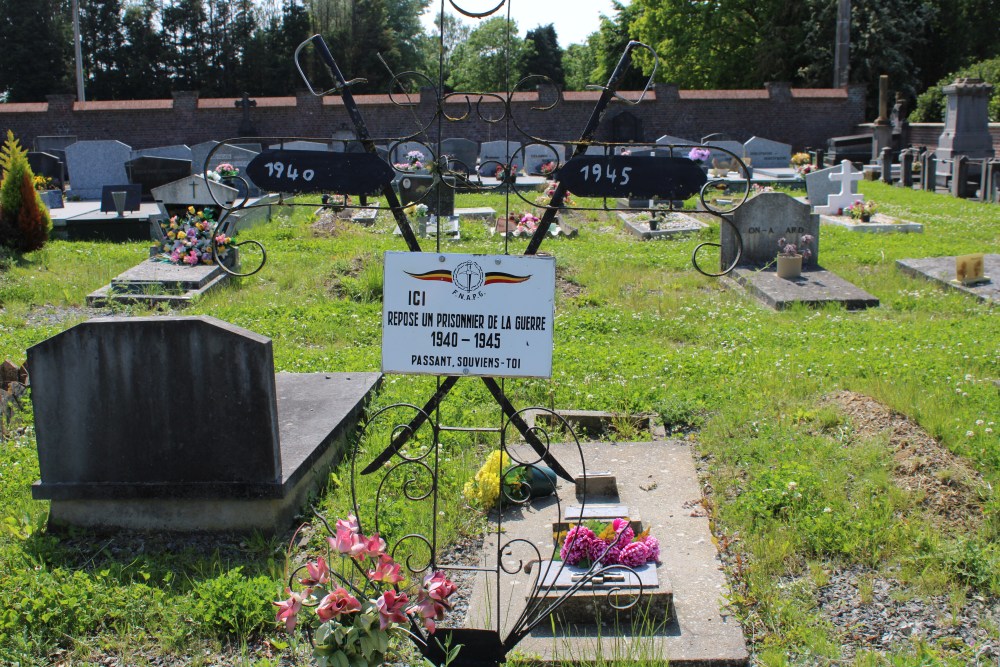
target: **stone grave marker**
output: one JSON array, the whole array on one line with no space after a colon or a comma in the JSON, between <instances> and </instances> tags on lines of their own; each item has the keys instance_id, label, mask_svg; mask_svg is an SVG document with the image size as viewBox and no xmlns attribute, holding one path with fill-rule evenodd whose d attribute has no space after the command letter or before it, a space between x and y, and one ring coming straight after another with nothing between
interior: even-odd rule
<instances>
[{"instance_id":1,"label":"stone grave marker","mask_svg":"<svg viewBox=\"0 0 1000 667\"><path fill-rule=\"evenodd\" d=\"M158 206L162 215L167 218L176 213L178 209L183 209L190 205L200 209L207 206L217 206L216 201L227 205L234 201L238 195L237 189L218 182L205 180L201 174L193 174L178 180L153 188L151 194ZM211 192L215 197L214 201Z\"/></svg>"},{"instance_id":2,"label":"stone grave marker","mask_svg":"<svg viewBox=\"0 0 1000 667\"><path fill-rule=\"evenodd\" d=\"M246 167L258 153L238 146L227 144L213 154L208 169L213 170L220 164L229 163L240 170L240 176L248 181L250 188L249 196L256 197L261 195L260 189L246 177ZM215 141L208 141L191 147L193 158L192 169L194 174L203 174L205 169L205 162L211 150L220 144Z\"/></svg>"},{"instance_id":3,"label":"stone grave marker","mask_svg":"<svg viewBox=\"0 0 1000 667\"><path fill-rule=\"evenodd\" d=\"M296 150L319 151L331 151L331 144L301 140L294 140L281 143L272 144L268 147L271 149Z\"/></svg>"},{"instance_id":4,"label":"stone grave marker","mask_svg":"<svg viewBox=\"0 0 1000 667\"><path fill-rule=\"evenodd\" d=\"M511 158L521 147L520 142L500 141L495 141L483 142L480 146L480 152L479 156L480 166L479 172L481 176L493 177L499 165L505 165L510 162ZM522 164L517 164L518 171L525 166Z\"/></svg>"},{"instance_id":5,"label":"stone grave marker","mask_svg":"<svg viewBox=\"0 0 1000 667\"><path fill-rule=\"evenodd\" d=\"M840 165L836 165L811 172L805 175L805 179L808 202L814 207L824 205L826 205L829 195L839 191L839 185L829 179L829 175L835 171L840 169Z\"/></svg>"},{"instance_id":6,"label":"stone grave marker","mask_svg":"<svg viewBox=\"0 0 1000 667\"><path fill-rule=\"evenodd\" d=\"M670 135L663 135L657 139L655 143L658 145L685 145L690 146L699 145L701 142ZM683 149L677 149L675 152L675 156L686 157L688 152L690 151L690 147Z\"/></svg>"},{"instance_id":7,"label":"stone grave marker","mask_svg":"<svg viewBox=\"0 0 1000 667\"><path fill-rule=\"evenodd\" d=\"M364 399L379 380L379 374L274 374L272 344L268 338L210 317L99 318L80 324L28 349L41 480L32 487L35 499L51 499L51 523L147 530L282 530L346 442L344 420L355 423ZM338 417L321 416L330 406ZM184 397L180 415L177 397Z\"/></svg>"},{"instance_id":8,"label":"stone grave marker","mask_svg":"<svg viewBox=\"0 0 1000 667\"><path fill-rule=\"evenodd\" d=\"M433 152L430 147L420 142L410 141L405 141L393 145L390 149L393 164L408 164L407 154L412 151L417 151L425 156L420 161L425 169L429 162L433 162Z\"/></svg>"},{"instance_id":9,"label":"stone grave marker","mask_svg":"<svg viewBox=\"0 0 1000 667\"><path fill-rule=\"evenodd\" d=\"M553 162L556 168L566 163L565 152L565 147L561 144L553 144L549 145L537 143L533 143L525 146L523 153L522 153L525 164L525 170L528 174L535 175L542 175L541 166L546 163Z\"/></svg>"},{"instance_id":10,"label":"stone grave marker","mask_svg":"<svg viewBox=\"0 0 1000 667\"><path fill-rule=\"evenodd\" d=\"M791 155L791 145L755 136L744 144L743 154L753 168L761 167L784 168L789 166Z\"/></svg>"},{"instance_id":11,"label":"stone grave marker","mask_svg":"<svg viewBox=\"0 0 1000 667\"><path fill-rule=\"evenodd\" d=\"M584 155L607 155L607 147L602 145L590 145L585 149Z\"/></svg>"},{"instance_id":12,"label":"stone grave marker","mask_svg":"<svg viewBox=\"0 0 1000 667\"><path fill-rule=\"evenodd\" d=\"M815 240L812 248L813 256L802 264L804 268L817 266L819 253L819 216L810 212L809 206L783 193L770 192L758 195L750 199L732 213L724 215L731 220L740 233L743 245L740 266L763 267L773 263L779 251L778 239L784 238L793 245L804 235L811 235ZM721 224L721 264L723 268L727 267L736 259L737 241L730 225Z\"/></svg>"},{"instance_id":13,"label":"stone grave marker","mask_svg":"<svg viewBox=\"0 0 1000 667\"><path fill-rule=\"evenodd\" d=\"M64 185L65 169L63 161L57 157L51 154L43 152L32 151L27 153L27 158L32 171L36 175L40 175L52 179L53 188L63 189Z\"/></svg>"},{"instance_id":14,"label":"stone grave marker","mask_svg":"<svg viewBox=\"0 0 1000 667\"><path fill-rule=\"evenodd\" d=\"M959 277L959 263L963 256L949 256L924 258L902 259L896 261L897 268L909 275L934 281L944 287L964 292L984 301L1000 303L1000 282L994 278L1000 275L1000 254L983 253L979 255L981 262L976 270L981 276L981 280L963 282Z\"/></svg>"},{"instance_id":15,"label":"stone grave marker","mask_svg":"<svg viewBox=\"0 0 1000 667\"><path fill-rule=\"evenodd\" d=\"M711 141L704 144L710 150L709 163L713 168L718 169L732 171L738 170L738 165L731 154L716 149L726 149L742 159L744 148L743 144L737 141Z\"/></svg>"},{"instance_id":16,"label":"stone grave marker","mask_svg":"<svg viewBox=\"0 0 1000 667\"><path fill-rule=\"evenodd\" d=\"M181 159L153 156L139 156L126 163L126 169L131 183L140 184L143 196L151 196L151 190L191 175L192 164L190 159Z\"/></svg>"},{"instance_id":17,"label":"stone grave marker","mask_svg":"<svg viewBox=\"0 0 1000 667\"><path fill-rule=\"evenodd\" d=\"M39 136L35 138L34 145L34 151L47 153L54 156L63 163L64 172L62 178L64 181L68 179L68 170L65 149L70 145L77 142L77 137L70 135L57 135L53 136Z\"/></svg>"},{"instance_id":18,"label":"stone grave marker","mask_svg":"<svg viewBox=\"0 0 1000 667\"><path fill-rule=\"evenodd\" d=\"M429 215L446 216L453 216L455 212L455 196L454 181L450 178L451 186L440 184L433 189L434 176L427 174L402 174L398 181L399 194L401 203L404 207L415 201L427 205ZM438 196L440 192L440 210L438 206Z\"/></svg>"},{"instance_id":19,"label":"stone grave marker","mask_svg":"<svg viewBox=\"0 0 1000 667\"><path fill-rule=\"evenodd\" d=\"M128 182L125 164L131 157L131 148L122 142L110 140L79 141L66 148L67 165L70 176L71 194L82 199L99 199L102 186L109 184L119 184Z\"/></svg>"},{"instance_id":20,"label":"stone grave marker","mask_svg":"<svg viewBox=\"0 0 1000 667\"><path fill-rule=\"evenodd\" d=\"M441 150L443 154L449 156L450 159L459 163L454 169L460 172L466 171L470 174L474 173L479 152L479 148L477 142L464 138L448 138L441 141Z\"/></svg>"},{"instance_id":21,"label":"stone grave marker","mask_svg":"<svg viewBox=\"0 0 1000 667\"><path fill-rule=\"evenodd\" d=\"M100 210L104 213L117 213L118 203L115 199L115 193L124 193L124 197L120 197L122 204L123 212L140 210L141 204L141 186L137 184L123 184L119 185L106 185L102 187L100 200L101 202Z\"/></svg>"},{"instance_id":22,"label":"stone grave marker","mask_svg":"<svg viewBox=\"0 0 1000 667\"><path fill-rule=\"evenodd\" d=\"M193 152L191 148L183 144L164 146L133 150L133 159L141 157L154 157L193 161Z\"/></svg>"},{"instance_id":23,"label":"stone grave marker","mask_svg":"<svg viewBox=\"0 0 1000 667\"><path fill-rule=\"evenodd\" d=\"M857 183L863 178L862 173L854 169L850 161L843 160L840 167L831 172L826 176L838 187L837 191L828 195L826 205L817 205L812 208L818 213L836 215L853 204L864 200L863 196L857 193Z\"/></svg>"}]
</instances>

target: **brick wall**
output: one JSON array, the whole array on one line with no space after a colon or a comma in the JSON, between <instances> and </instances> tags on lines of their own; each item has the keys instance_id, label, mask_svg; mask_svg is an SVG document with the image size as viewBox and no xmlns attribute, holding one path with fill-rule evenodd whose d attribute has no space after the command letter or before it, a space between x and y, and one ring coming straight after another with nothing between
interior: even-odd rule
<instances>
[{"instance_id":1,"label":"brick wall","mask_svg":"<svg viewBox=\"0 0 1000 667\"><path fill-rule=\"evenodd\" d=\"M697 140L710 133L725 133L742 142L755 135L791 144L795 149L825 145L826 138L853 133L864 120L865 95L863 87L840 89L794 89L785 84L770 84L760 90L687 91L658 83L636 107L619 101L612 102L597 133L600 140L611 140L612 119L620 113L632 113L641 128L641 140L650 142L665 134ZM196 92L178 91L168 100L99 101L79 103L68 95L51 95L46 103L0 104L0 130L12 129L23 145L30 147L37 135L75 135L79 140L116 139L137 149L172 144L190 144L237 137L243 113L234 98L200 99ZM443 137L465 137L478 141L502 139L509 127L511 140L525 142L525 134L553 141L569 141L579 137L599 96L599 92L564 92L555 107L544 112L536 109L556 102L555 90L543 90L539 93L517 93L512 102L513 118L503 118L503 104L493 97L469 98L451 96L444 105L447 115L460 121L443 123ZM325 138L346 135L353 128L340 97L318 98L304 92L293 97L259 98L249 115L260 137L302 137ZM416 134L424 127L431 142L439 135L432 93L413 95L409 106L395 105L388 95L359 95L355 96L373 137L394 138ZM633 92L622 95L634 101L640 94Z\"/></svg>"},{"instance_id":2,"label":"brick wall","mask_svg":"<svg viewBox=\"0 0 1000 667\"><path fill-rule=\"evenodd\" d=\"M922 146L931 149L935 149L938 144L938 139L944 128L944 123L912 123L910 126L910 132L909 143L916 147ZM996 157L1000 158L1000 123L990 123L989 128Z\"/></svg>"}]
</instances>

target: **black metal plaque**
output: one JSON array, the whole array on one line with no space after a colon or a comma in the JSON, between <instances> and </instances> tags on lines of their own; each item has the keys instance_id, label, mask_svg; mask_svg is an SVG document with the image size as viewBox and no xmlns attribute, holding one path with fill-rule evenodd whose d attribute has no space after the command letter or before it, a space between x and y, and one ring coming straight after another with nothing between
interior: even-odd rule
<instances>
[{"instance_id":1,"label":"black metal plaque","mask_svg":"<svg viewBox=\"0 0 1000 667\"><path fill-rule=\"evenodd\" d=\"M643 199L655 197L672 200L685 199L698 193L707 180L707 176L696 162L682 157L623 156L575 156L557 171L557 180L575 195L602 197L625 197Z\"/></svg>"},{"instance_id":2,"label":"black metal plaque","mask_svg":"<svg viewBox=\"0 0 1000 667\"><path fill-rule=\"evenodd\" d=\"M295 193L326 192L361 196L377 194L392 181L394 173L391 167L374 153L343 153L320 151L281 149L269 149L261 152L247 165L246 176L264 191Z\"/></svg>"}]
</instances>

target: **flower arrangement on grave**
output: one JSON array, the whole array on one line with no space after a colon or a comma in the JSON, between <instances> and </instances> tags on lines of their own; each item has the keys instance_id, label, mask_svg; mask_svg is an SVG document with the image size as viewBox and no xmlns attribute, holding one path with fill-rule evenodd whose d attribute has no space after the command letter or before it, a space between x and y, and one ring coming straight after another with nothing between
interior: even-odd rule
<instances>
[{"instance_id":1,"label":"flower arrangement on grave","mask_svg":"<svg viewBox=\"0 0 1000 667\"><path fill-rule=\"evenodd\" d=\"M568 565L576 565L588 567L597 562L604 566L621 565L628 567L636 567L651 562L658 562L660 554L659 541L650 535L648 529L636 536L628 518L616 518L611 523L597 525L593 528L584 524L575 525L567 531L560 550L560 558Z\"/></svg>"},{"instance_id":2,"label":"flower arrangement on grave","mask_svg":"<svg viewBox=\"0 0 1000 667\"><path fill-rule=\"evenodd\" d=\"M494 173L497 180L502 181L509 181L516 177L519 168L517 164L510 165L510 171L508 171L507 165L500 164L496 168Z\"/></svg>"},{"instance_id":3,"label":"flower arrangement on grave","mask_svg":"<svg viewBox=\"0 0 1000 667\"><path fill-rule=\"evenodd\" d=\"M232 238L223 234L216 234L217 223L212 220L211 211L196 210L193 206L189 206L184 217L172 216L169 221L159 223L164 235L164 239L160 247L162 251L158 256L158 260L175 264L186 264L192 266L200 264L213 264L213 238L215 243L216 253L220 260L226 259L231 249Z\"/></svg>"},{"instance_id":4,"label":"flower arrangement on grave","mask_svg":"<svg viewBox=\"0 0 1000 667\"><path fill-rule=\"evenodd\" d=\"M41 175L34 175L32 181L33 186L36 191L45 191L53 189L52 183L52 179L49 177Z\"/></svg>"},{"instance_id":5,"label":"flower arrangement on grave","mask_svg":"<svg viewBox=\"0 0 1000 667\"><path fill-rule=\"evenodd\" d=\"M801 256L805 261L812 257L812 251L808 246L816 240L812 235L806 234L800 237L798 243L790 243L783 237L778 240L779 251L779 255L786 257L794 257Z\"/></svg>"},{"instance_id":6,"label":"flower arrangement on grave","mask_svg":"<svg viewBox=\"0 0 1000 667\"><path fill-rule=\"evenodd\" d=\"M689 152L687 158L699 164L706 164L711 154L710 150L702 147L694 147Z\"/></svg>"},{"instance_id":7,"label":"flower arrangement on grave","mask_svg":"<svg viewBox=\"0 0 1000 667\"><path fill-rule=\"evenodd\" d=\"M335 212L339 212L342 211L351 204L351 199L349 195L345 194L341 195L335 194L331 195L327 194L323 194L321 198L321 202L323 206L331 209Z\"/></svg>"},{"instance_id":8,"label":"flower arrangement on grave","mask_svg":"<svg viewBox=\"0 0 1000 667\"><path fill-rule=\"evenodd\" d=\"M395 169L401 171L412 172L424 168L423 161L425 157L421 151L417 150L410 150L405 157L406 161L402 163L398 163L394 164Z\"/></svg>"},{"instance_id":9,"label":"flower arrangement on grave","mask_svg":"<svg viewBox=\"0 0 1000 667\"><path fill-rule=\"evenodd\" d=\"M494 450L488 457L475 476L463 486L463 496L471 505L487 510L494 508L498 503L521 502L534 498L550 495L556 491L556 474L548 467L536 464L528 465L514 462L504 450Z\"/></svg>"},{"instance_id":10,"label":"flower arrangement on grave","mask_svg":"<svg viewBox=\"0 0 1000 667\"><path fill-rule=\"evenodd\" d=\"M811 163L811 156L805 152L799 152L792 155L790 159L790 166L797 170L802 167Z\"/></svg>"},{"instance_id":11,"label":"flower arrangement on grave","mask_svg":"<svg viewBox=\"0 0 1000 667\"><path fill-rule=\"evenodd\" d=\"M862 202L857 202L843 210L843 214L847 215L856 220L864 222L868 222L877 211L878 207L876 201L864 201Z\"/></svg>"},{"instance_id":12,"label":"flower arrangement on grave","mask_svg":"<svg viewBox=\"0 0 1000 667\"><path fill-rule=\"evenodd\" d=\"M557 166L555 161L548 161L543 163L539 167L539 171L542 175L547 176L551 175L555 171Z\"/></svg>"},{"instance_id":13,"label":"flower arrangement on grave","mask_svg":"<svg viewBox=\"0 0 1000 667\"><path fill-rule=\"evenodd\" d=\"M458 588L440 571L429 573L418 587L408 581L399 565L386 551L386 542L376 533L368 537L361 533L357 518L350 514L346 519L336 521L336 531L328 529L326 557L321 556L299 567L288 575L287 599L272 603L277 607L276 619L290 634L298 626L304 626L311 641L316 662L320 666L369 665L382 664L389 645L389 635L409 633L407 626L422 627L433 635L438 622L452 606L449 599ZM334 552L339 556L341 567L336 571L331 568Z\"/></svg>"},{"instance_id":14,"label":"flower arrangement on grave","mask_svg":"<svg viewBox=\"0 0 1000 667\"><path fill-rule=\"evenodd\" d=\"M216 167L215 172L222 178L234 178L240 175L239 169L229 163L221 163Z\"/></svg>"},{"instance_id":15,"label":"flower arrangement on grave","mask_svg":"<svg viewBox=\"0 0 1000 667\"><path fill-rule=\"evenodd\" d=\"M551 181L548 184L543 194L535 198L535 204L547 207L550 203L555 191L559 184L558 181ZM571 207L576 205L570 192L566 191L563 198L563 205L567 207Z\"/></svg>"},{"instance_id":16,"label":"flower arrangement on grave","mask_svg":"<svg viewBox=\"0 0 1000 667\"><path fill-rule=\"evenodd\" d=\"M428 206L422 203L414 203L405 207L404 211L407 215L415 218L419 220L426 218L428 214Z\"/></svg>"}]
</instances>

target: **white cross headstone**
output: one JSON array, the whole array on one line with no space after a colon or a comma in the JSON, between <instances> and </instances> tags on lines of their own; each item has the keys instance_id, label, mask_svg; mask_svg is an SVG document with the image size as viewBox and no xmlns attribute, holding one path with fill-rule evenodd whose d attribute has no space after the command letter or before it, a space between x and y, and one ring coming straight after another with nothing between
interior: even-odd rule
<instances>
[{"instance_id":1,"label":"white cross headstone","mask_svg":"<svg viewBox=\"0 0 1000 667\"><path fill-rule=\"evenodd\" d=\"M854 170L850 160L842 160L840 171L834 171L829 174L830 181L840 182L840 192L829 195L826 206L814 206L815 213L830 215L836 215L853 204L864 200L863 195L857 193L856 183L862 179L862 172Z\"/></svg>"}]
</instances>

